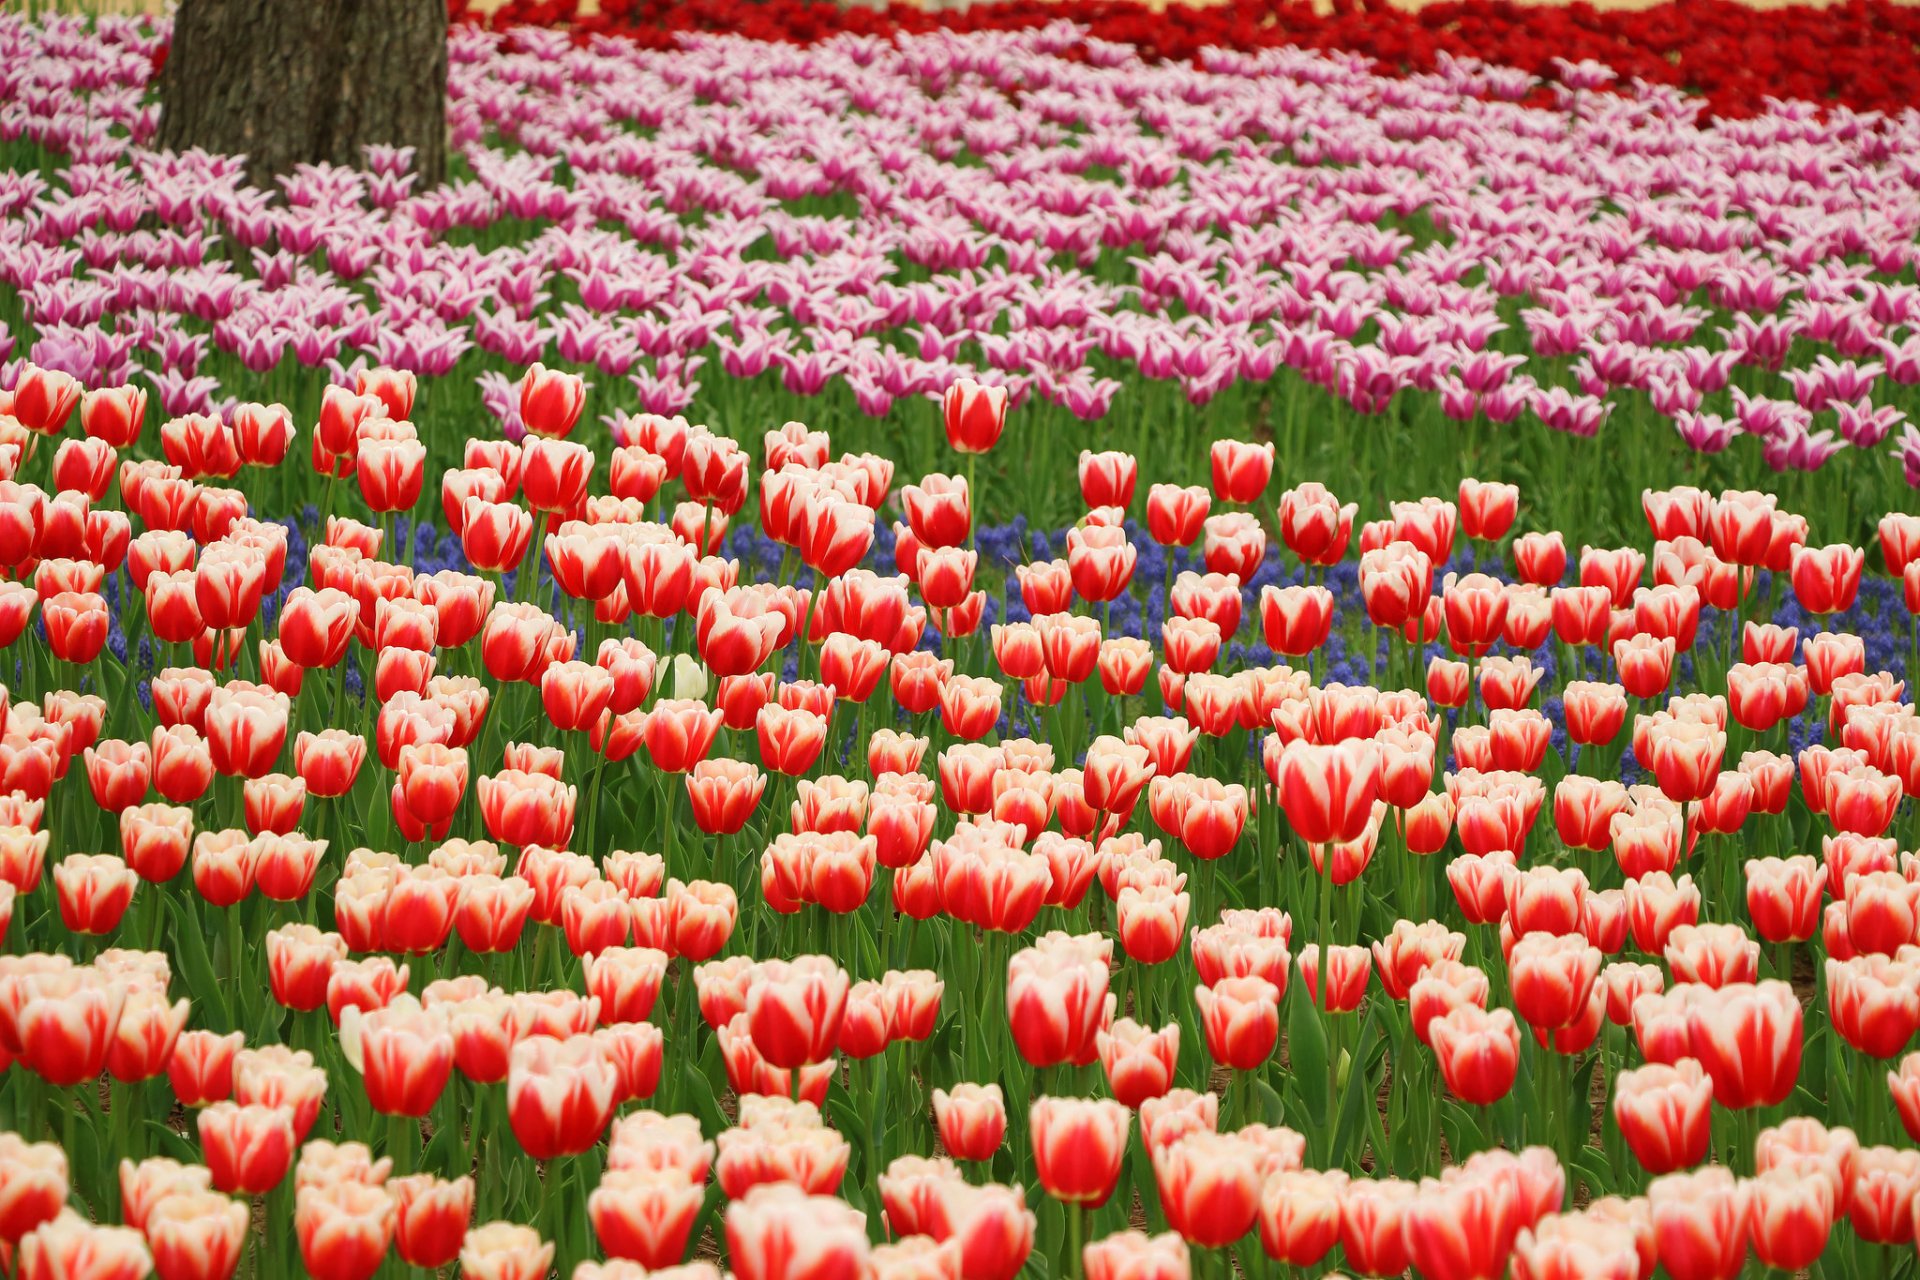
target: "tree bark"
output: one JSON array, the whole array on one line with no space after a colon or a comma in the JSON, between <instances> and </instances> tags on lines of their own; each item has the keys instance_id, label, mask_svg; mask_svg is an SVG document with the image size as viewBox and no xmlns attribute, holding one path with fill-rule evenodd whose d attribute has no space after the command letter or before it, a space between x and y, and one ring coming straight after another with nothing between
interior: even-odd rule
<instances>
[{"instance_id":1,"label":"tree bark","mask_svg":"<svg viewBox=\"0 0 1920 1280\"><path fill-rule=\"evenodd\" d=\"M421 187L436 184L444 178L446 145L447 9L445 0L181 0L161 81L160 146L177 150L197 146L221 153L246 155L250 179L263 184L305 162L363 166L365 144L411 146Z\"/></svg>"}]
</instances>

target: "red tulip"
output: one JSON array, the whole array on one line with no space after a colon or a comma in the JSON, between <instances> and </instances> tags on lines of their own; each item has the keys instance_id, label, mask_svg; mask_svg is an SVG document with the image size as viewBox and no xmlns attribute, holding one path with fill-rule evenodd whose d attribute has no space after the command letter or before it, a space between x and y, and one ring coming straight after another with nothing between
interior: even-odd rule
<instances>
[{"instance_id":1,"label":"red tulip","mask_svg":"<svg viewBox=\"0 0 1920 1280\"><path fill-rule=\"evenodd\" d=\"M369 1104L378 1113L396 1116L425 1116L440 1097L453 1068L454 1043L443 1012L424 1009L410 996L402 996L384 1008L367 1013L355 1006L343 1011L340 1021L341 1047L348 1062L363 1074Z\"/></svg>"},{"instance_id":2,"label":"red tulip","mask_svg":"<svg viewBox=\"0 0 1920 1280\"><path fill-rule=\"evenodd\" d=\"M1038 1180L1049 1196L1067 1203L1097 1208L1108 1201L1117 1183L1126 1149L1131 1116L1127 1108L1115 1100L1044 1096L1033 1101L1030 1116L1030 1133Z\"/></svg>"},{"instance_id":3,"label":"red tulip","mask_svg":"<svg viewBox=\"0 0 1920 1280\"><path fill-rule=\"evenodd\" d=\"M1793 547L1791 562L1791 580L1795 595L1801 606L1810 613L1821 615L1847 611L1854 605L1864 564L1864 551L1846 544L1834 544L1818 549Z\"/></svg>"},{"instance_id":4,"label":"red tulip","mask_svg":"<svg viewBox=\"0 0 1920 1280\"><path fill-rule=\"evenodd\" d=\"M187 1030L180 1033L166 1064L166 1071L171 1089L182 1106L199 1107L230 1099L233 1089L233 1071L235 1055L244 1046L244 1035L238 1031L224 1037L202 1030Z\"/></svg>"},{"instance_id":5,"label":"red tulip","mask_svg":"<svg viewBox=\"0 0 1920 1280\"><path fill-rule=\"evenodd\" d=\"M1006 1109L999 1085L956 1084L951 1091L936 1089L932 1096L935 1123L943 1149L956 1160L983 1161L991 1159L1001 1146L1007 1127Z\"/></svg>"},{"instance_id":6,"label":"red tulip","mask_svg":"<svg viewBox=\"0 0 1920 1280\"><path fill-rule=\"evenodd\" d=\"M95 1226L73 1210L64 1210L26 1234L18 1244L17 1280L63 1280L67 1277L82 1275L108 1280L141 1280L152 1268L152 1257L140 1234L127 1227Z\"/></svg>"},{"instance_id":7,"label":"red tulip","mask_svg":"<svg viewBox=\"0 0 1920 1280\"><path fill-rule=\"evenodd\" d=\"M56 659L83 665L92 662L105 646L109 624L109 613L104 598L91 592L63 591L42 601L42 616L48 647Z\"/></svg>"},{"instance_id":8,"label":"red tulip","mask_svg":"<svg viewBox=\"0 0 1920 1280\"><path fill-rule=\"evenodd\" d=\"M564 847L572 834L578 790L544 774L531 774L516 770L503 770L497 774L480 778L477 790L479 805L489 835L500 842L521 846Z\"/></svg>"},{"instance_id":9,"label":"red tulip","mask_svg":"<svg viewBox=\"0 0 1920 1280\"><path fill-rule=\"evenodd\" d=\"M1756 984L1732 984L1695 1000L1688 1008L1691 1055L1701 1061L1714 1083L1715 1101L1727 1108L1776 1105L1790 1094L1797 1078L1801 1054L1802 1016L1799 1004L1785 982L1769 981Z\"/></svg>"},{"instance_id":10,"label":"red tulip","mask_svg":"<svg viewBox=\"0 0 1920 1280\"><path fill-rule=\"evenodd\" d=\"M1656 1063L1623 1072L1614 1090L1613 1114L1628 1147L1648 1173L1664 1174L1698 1165L1706 1158L1710 1139L1709 1122L1713 1086L1697 1061L1684 1057L1672 1066Z\"/></svg>"},{"instance_id":11,"label":"red tulip","mask_svg":"<svg viewBox=\"0 0 1920 1280\"><path fill-rule=\"evenodd\" d=\"M70 854L53 869L60 918L65 927L75 933L102 935L114 931L124 916L139 878L120 857L108 854L93 855Z\"/></svg>"},{"instance_id":12,"label":"red tulip","mask_svg":"<svg viewBox=\"0 0 1920 1280\"><path fill-rule=\"evenodd\" d=\"M957 381L944 392L942 403L946 435L949 445L959 452L969 454L985 453L993 448L1003 432L1008 408L1009 395L1006 387L982 385L970 379L963 378Z\"/></svg>"},{"instance_id":13,"label":"red tulip","mask_svg":"<svg viewBox=\"0 0 1920 1280\"><path fill-rule=\"evenodd\" d=\"M1279 653L1294 657L1308 655L1325 643L1330 633L1334 603L1332 593L1322 586L1290 586L1285 588L1263 587L1260 598L1263 633L1269 647Z\"/></svg>"},{"instance_id":14,"label":"red tulip","mask_svg":"<svg viewBox=\"0 0 1920 1280\"><path fill-rule=\"evenodd\" d=\"M1738 1273L1747 1255L1749 1234L1749 1195L1725 1168L1712 1167L1689 1174L1671 1174L1655 1180L1648 1188L1660 1263L1675 1280L1729 1280Z\"/></svg>"},{"instance_id":15,"label":"red tulip","mask_svg":"<svg viewBox=\"0 0 1920 1280\"><path fill-rule=\"evenodd\" d=\"M1198 1130L1151 1149L1156 1185L1169 1226L1190 1244L1209 1249L1225 1248L1251 1230L1259 1210L1261 1180L1255 1147L1239 1137Z\"/></svg>"},{"instance_id":16,"label":"red tulip","mask_svg":"<svg viewBox=\"0 0 1920 1280\"><path fill-rule=\"evenodd\" d=\"M517 945L533 902L534 891L526 881L517 877L501 879L495 875L462 877L454 913L454 924L464 945L475 952L490 954L512 951Z\"/></svg>"},{"instance_id":17,"label":"red tulip","mask_svg":"<svg viewBox=\"0 0 1920 1280\"><path fill-rule=\"evenodd\" d=\"M1136 1108L1149 1099L1164 1095L1172 1086L1178 1054L1180 1026L1175 1021L1157 1030L1146 1028L1130 1019L1123 1018L1096 1033L1096 1047L1114 1097L1126 1106Z\"/></svg>"},{"instance_id":18,"label":"red tulip","mask_svg":"<svg viewBox=\"0 0 1920 1280\"><path fill-rule=\"evenodd\" d=\"M1274 447L1271 442L1256 444L1232 440L1215 440L1211 446L1209 456L1213 493L1223 502L1245 504L1256 502L1264 493L1271 475L1274 458Z\"/></svg>"},{"instance_id":19,"label":"red tulip","mask_svg":"<svg viewBox=\"0 0 1920 1280\"><path fill-rule=\"evenodd\" d=\"M1073 591L1088 602L1099 603L1114 600L1126 590L1137 562L1137 550L1129 540L1123 528L1096 526L1076 526L1067 532L1067 563Z\"/></svg>"},{"instance_id":20,"label":"red tulip","mask_svg":"<svg viewBox=\"0 0 1920 1280\"><path fill-rule=\"evenodd\" d=\"M1222 979L1211 987L1199 986L1194 989L1210 1056L1216 1061L1235 1070L1257 1070L1271 1055L1278 1042L1280 989L1263 977L1251 976Z\"/></svg>"},{"instance_id":21,"label":"red tulip","mask_svg":"<svg viewBox=\"0 0 1920 1280\"><path fill-rule=\"evenodd\" d=\"M617 1080L600 1046L587 1036L561 1040L535 1034L514 1046L507 1084L508 1117L515 1136L529 1156L539 1160L586 1151L598 1142L611 1116Z\"/></svg>"},{"instance_id":22,"label":"red tulip","mask_svg":"<svg viewBox=\"0 0 1920 1280\"><path fill-rule=\"evenodd\" d=\"M385 1184L394 1206L394 1248L399 1257L410 1266L434 1270L448 1267L458 1256L473 1217L475 1186L471 1177L443 1180L427 1173L392 1179Z\"/></svg>"},{"instance_id":23,"label":"red tulip","mask_svg":"<svg viewBox=\"0 0 1920 1280\"><path fill-rule=\"evenodd\" d=\"M790 1183L757 1185L727 1207L725 1225L728 1261L740 1280L848 1280L861 1275L870 1251L862 1218L836 1198L810 1195ZM1010 1280L1017 1268L1003 1272L967 1272L984 1280Z\"/></svg>"},{"instance_id":24,"label":"red tulip","mask_svg":"<svg viewBox=\"0 0 1920 1280\"><path fill-rule=\"evenodd\" d=\"M588 1215L602 1249L613 1259L631 1259L648 1268L669 1268L682 1261L705 1194L704 1187L674 1170L636 1169L611 1169L588 1198Z\"/></svg>"},{"instance_id":25,"label":"red tulip","mask_svg":"<svg viewBox=\"0 0 1920 1280\"><path fill-rule=\"evenodd\" d=\"M1837 1211L1832 1184L1819 1174L1810 1175L1786 1169L1775 1169L1745 1184L1749 1199L1753 1252L1764 1266L1792 1273L1805 1270L1824 1252Z\"/></svg>"},{"instance_id":26,"label":"red tulip","mask_svg":"<svg viewBox=\"0 0 1920 1280\"><path fill-rule=\"evenodd\" d=\"M645 742L656 766L665 771L684 773L705 758L721 725L721 716L701 702L684 699L663 699L657 703L646 719Z\"/></svg>"},{"instance_id":27,"label":"red tulip","mask_svg":"<svg viewBox=\"0 0 1920 1280\"><path fill-rule=\"evenodd\" d=\"M338 1280L368 1280L379 1269L393 1236L395 1209L385 1188L347 1181L301 1187L297 1192L294 1225L303 1263L310 1275Z\"/></svg>"},{"instance_id":28,"label":"red tulip","mask_svg":"<svg viewBox=\"0 0 1920 1280\"><path fill-rule=\"evenodd\" d=\"M130 384L117 387L97 389L83 393L78 401L82 429L88 438L99 440L116 449L127 448L139 439L146 411L148 395L146 388Z\"/></svg>"},{"instance_id":29,"label":"red tulip","mask_svg":"<svg viewBox=\"0 0 1920 1280\"><path fill-rule=\"evenodd\" d=\"M310 925L296 923L273 929L266 936L269 985L275 1000L285 1007L305 1011L319 1008L327 1002L329 980L335 965L347 958L348 948L339 934L325 933Z\"/></svg>"},{"instance_id":30,"label":"red tulip","mask_svg":"<svg viewBox=\"0 0 1920 1280\"><path fill-rule=\"evenodd\" d=\"M1007 1009L1016 1048L1029 1063L1038 1066L1093 1062L1097 1054L1094 1038L1100 1024L1108 982L1105 954L1110 944L1089 939L1059 938L1015 954L1007 966Z\"/></svg>"},{"instance_id":31,"label":"red tulip","mask_svg":"<svg viewBox=\"0 0 1920 1280\"><path fill-rule=\"evenodd\" d=\"M528 370L519 383L519 412L526 429L535 436L559 439L571 434L583 410L586 384L578 375L559 370L551 370L536 362Z\"/></svg>"},{"instance_id":32,"label":"red tulip","mask_svg":"<svg viewBox=\"0 0 1920 1280\"><path fill-rule=\"evenodd\" d=\"M219 1102L199 1112L197 1123L204 1159L211 1172L214 1187L229 1194L262 1195L280 1184L291 1166L295 1147L294 1114L292 1108Z\"/></svg>"},{"instance_id":33,"label":"red tulip","mask_svg":"<svg viewBox=\"0 0 1920 1280\"><path fill-rule=\"evenodd\" d=\"M1518 1029L1511 1013L1503 1009L1488 1011L1472 1004L1462 1004L1428 1024L1427 1033L1448 1088L1466 1103L1487 1106L1505 1096L1511 1090L1518 1066Z\"/></svg>"}]
</instances>

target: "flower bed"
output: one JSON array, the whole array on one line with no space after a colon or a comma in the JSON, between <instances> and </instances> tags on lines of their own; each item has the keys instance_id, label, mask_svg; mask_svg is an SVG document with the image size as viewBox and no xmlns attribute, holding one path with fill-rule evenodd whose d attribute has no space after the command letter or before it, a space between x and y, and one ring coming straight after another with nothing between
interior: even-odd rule
<instances>
[{"instance_id":1,"label":"flower bed","mask_svg":"<svg viewBox=\"0 0 1920 1280\"><path fill-rule=\"evenodd\" d=\"M1920 8L1866 0L1834 5L1751 6L1734 0L1678 0L1639 10L1506 3L1501 0L1447 0L1411 11L1341 1L1325 14L1286 0L1241 0L1180 10L1171 16L1125 0L1011 0L936 11L899 3L877 8L791 0L608 0L583 17L570 0L512 0L489 17L490 25L563 24L584 32L617 32L653 47L668 49L683 32L728 33L809 44L844 33L873 35L1035 29L1061 20L1083 24L1097 40L1129 44L1148 56L1195 61L1209 48L1244 50L1288 46L1363 54L1387 75L1432 72L1445 57L1475 58L1551 77L1555 59L1601 61L1621 74L1698 93L1711 114L1740 118L1763 113L1770 99L1792 99L1898 113L1920 98ZM465 0L449 0L454 17L466 17Z\"/></svg>"},{"instance_id":2,"label":"flower bed","mask_svg":"<svg viewBox=\"0 0 1920 1280\"><path fill-rule=\"evenodd\" d=\"M1 19L0 196L0 473L0 1246L22 1280L91 1275L372 1277L384 1265L506 1277L836 1280L1317 1272L1732 1277L1746 1264L1860 1276L1911 1243L1920 1183L1920 1017L1920 729L1908 692L1920 599L1915 325L1913 123L1791 107L1707 126L1672 92L1608 93L1602 68L1570 65L1542 111L1525 76L1466 62L1406 80L1292 49L1149 66L1072 28L782 46L701 35L674 52L535 29L454 37L455 182L419 192L402 153L289 176L280 203L241 187L230 159L148 153L153 28Z\"/></svg>"}]
</instances>

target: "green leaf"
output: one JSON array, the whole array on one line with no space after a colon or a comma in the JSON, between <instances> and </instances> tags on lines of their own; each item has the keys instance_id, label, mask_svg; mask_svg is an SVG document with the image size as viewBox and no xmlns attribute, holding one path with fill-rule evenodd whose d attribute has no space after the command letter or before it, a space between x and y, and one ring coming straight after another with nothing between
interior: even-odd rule
<instances>
[{"instance_id":1,"label":"green leaf","mask_svg":"<svg viewBox=\"0 0 1920 1280\"><path fill-rule=\"evenodd\" d=\"M869 1117L866 1110L873 1100L865 1098L855 1099L846 1090L834 1089L829 1092L826 1110L833 1127L856 1146L862 1145L867 1138L870 1125L875 1118L884 1123L884 1116Z\"/></svg>"},{"instance_id":2,"label":"green leaf","mask_svg":"<svg viewBox=\"0 0 1920 1280\"><path fill-rule=\"evenodd\" d=\"M1285 1119L1285 1106L1283 1098L1265 1078L1256 1079L1255 1087L1263 1122L1273 1126L1283 1125Z\"/></svg>"},{"instance_id":3,"label":"green leaf","mask_svg":"<svg viewBox=\"0 0 1920 1280\"><path fill-rule=\"evenodd\" d=\"M1476 1113L1449 1096L1441 1104L1441 1127L1456 1161L1463 1159L1466 1154L1486 1149L1489 1144Z\"/></svg>"},{"instance_id":4,"label":"green leaf","mask_svg":"<svg viewBox=\"0 0 1920 1280\"><path fill-rule=\"evenodd\" d=\"M464 1172L465 1152L458 1125L439 1127L424 1151L423 1163L426 1168L439 1171L443 1176L451 1177Z\"/></svg>"},{"instance_id":5,"label":"green leaf","mask_svg":"<svg viewBox=\"0 0 1920 1280\"><path fill-rule=\"evenodd\" d=\"M201 1161L201 1153L195 1144L158 1120L148 1119L145 1124L160 1154L168 1156L184 1163L195 1164Z\"/></svg>"},{"instance_id":6,"label":"green leaf","mask_svg":"<svg viewBox=\"0 0 1920 1280\"><path fill-rule=\"evenodd\" d=\"M1287 1049L1296 1095L1304 1102L1307 1116L1323 1133L1329 1117L1328 1094L1328 1046L1323 1022L1319 1012L1307 997L1303 987L1289 1000Z\"/></svg>"},{"instance_id":7,"label":"green leaf","mask_svg":"<svg viewBox=\"0 0 1920 1280\"><path fill-rule=\"evenodd\" d=\"M1575 1153L1571 1162L1573 1170L1586 1184L1594 1198L1614 1189L1619 1177L1618 1173L1612 1170L1604 1152L1595 1147L1583 1147ZM1577 1189L1570 1181L1567 1191L1570 1197L1577 1196Z\"/></svg>"},{"instance_id":8,"label":"green leaf","mask_svg":"<svg viewBox=\"0 0 1920 1280\"><path fill-rule=\"evenodd\" d=\"M1038 1221L1034 1257L1064 1256L1066 1247L1066 1221L1064 1208L1060 1202L1049 1196L1042 1195L1034 1207Z\"/></svg>"},{"instance_id":9,"label":"green leaf","mask_svg":"<svg viewBox=\"0 0 1920 1280\"><path fill-rule=\"evenodd\" d=\"M197 1011L204 1015L196 1022L224 1035L238 1028L229 1009L220 981L207 951L205 935L183 896L170 895L167 900L176 950L175 957Z\"/></svg>"}]
</instances>

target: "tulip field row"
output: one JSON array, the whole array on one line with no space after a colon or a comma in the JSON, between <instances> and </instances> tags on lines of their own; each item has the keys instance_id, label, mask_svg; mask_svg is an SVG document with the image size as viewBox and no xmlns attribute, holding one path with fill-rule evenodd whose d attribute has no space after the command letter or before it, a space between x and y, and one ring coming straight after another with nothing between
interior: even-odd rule
<instances>
[{"instance_id":1,"label":"tulip field row","mask_svg":"<svg viewBox=\"0 0 1920 1280\"><path fill-rule=\"evenodd\" d=\"M1920 639L1920 434L1915 119L1780 104L1754 119L1702 124L1680 96L1567 62L1555 83L1465 60L1400 80L1299 50L1212 51L1194 65L1154 64L1068 28L776 45L697 35L672 52L530 29L453 36L454 180L424 191L399 151L287 176L278 201L246 187L232 158L154 153L148 83L165 27L0 18L0 317L0 1270L30 1280L456 1274L467 1280L880 1280L1324 1275L1719 1280L1767 1269L1847 1278L1912 1270L1920 1179L1920 725L1905 685Z\"/></svg>"},{"instance_id":2,"label":"tulip field row","mask_svg":"<svg viewBox=\"0 0 1920 1280\"><path fill-rule=\"evenodd\" d=\"M1684 89L1714 116L1737 118L1766 114L1779 99L1830 102L1858 110L1900 112L1920 97L1920 16L1912 6L1883 0L1844 0L1834 3L1751 3L1746 0L1663 0L1656 4L1513 4L1500 0L1433 0L1423 4L1298 3L1293 0L1217 0L1180 6L1170 21L1160 7L1127 0L996 0L959 6L928 6L905 0L842 7L806 0L447 0L450 18L506 29L524 24L561 25L572 32L613 33L655 48L673 50L688 32L721 33L809 45L846 36L889 38L933 32L1023 31L1071 22L1099 42L1131 46L1146 58L1206 60L1210 50L1294 47L1365 56L1384 75L1427 74L1462 56L1549 77L1557 60L1604 62L1621 76Z\"/></svg>"}]
</instances>

